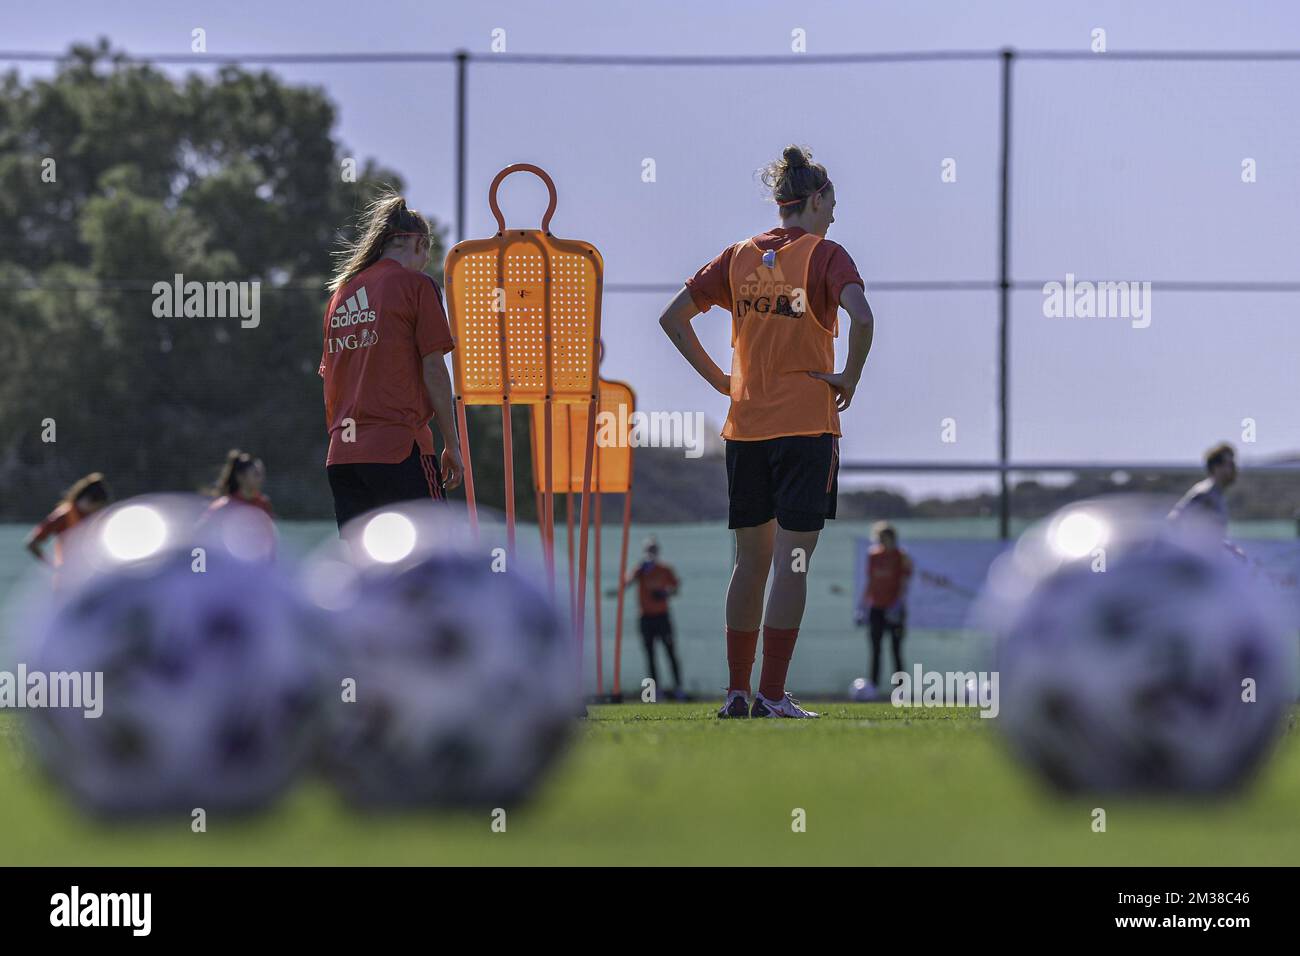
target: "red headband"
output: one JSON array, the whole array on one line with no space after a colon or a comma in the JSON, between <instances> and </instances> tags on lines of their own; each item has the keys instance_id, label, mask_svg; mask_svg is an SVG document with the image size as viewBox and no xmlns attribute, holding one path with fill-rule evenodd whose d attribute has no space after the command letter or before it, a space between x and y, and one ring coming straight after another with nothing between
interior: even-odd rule
<instances>
[{"instance_id":1,"label":"red headband","mask_svg":"<svg viewBox=\"0 0 1300 956\"><path fill-rule=\"evenodd\" d=\"M783 201L778 201L777 206L787 206L797 204L803 202L808 199L819 194L832 184L828 178L825 183L813 192L804 197Z\"/></svg>"}]
</instances>

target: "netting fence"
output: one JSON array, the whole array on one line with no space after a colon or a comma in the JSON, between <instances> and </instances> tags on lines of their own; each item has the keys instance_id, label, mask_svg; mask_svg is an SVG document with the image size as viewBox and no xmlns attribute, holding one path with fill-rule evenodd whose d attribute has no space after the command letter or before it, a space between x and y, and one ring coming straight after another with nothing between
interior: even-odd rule
<instances>
[{"instance_id":1,"label":"netting fence","mask_svg":"<svg viewBox=\"0 0 1300 956\"><path fill-rule=\"evenodd\" d=\"M914 481L953 474L981 475L994 482L990 507L1003 537L1011 530L1015 479L1037 474L1194 474L1200 464L1170 450L1199 448L1257 421L1272 455L1283 453L1294 436L1283 401L1300 335L1290 317L1300 285L1292 251L1300 245L1299 117L1300 52L1091 52L994 50L772 57L591 56L449 53L116 56L116 62L218 80L226 67L269 72L291 87L319 88L342 109L358 158L417 152L423 168L399 170L456 240L493 232L482 197L494 172L523 158L557 171L566 234L593 240L606 256L606 328L638 356L658 330L650 318L711 250L680 241L697 230L685 217L713 221L718 235L753 232L753 165L790 137L835 158L837 194L867 211L834 235L859 255L892 362L870 370L873 409L842 469ZM135 446L139 466L172 483L190 481L207 464L185 460L195 432L207 434L215 456L257 434L306 508L329 514L322 479L288 463L324 461L319 394L313 387L323 294L319 269L295 266L294 245L328 247L329 231L301 235L285 220L248 250L286 264L281 275L265 276L260 326L245 335L170 325L139 344L150 360L104 369L94 349L139 330L116 317L151 313L165 256L132 244L132 205L100 211L114 237L91 236L87 222L48 214L43 222L19 221L0 238L1 287L10 344L42 351L23 366L58 386L11 380L4 401L34 423L71 404L94 411L101 382L125 379L115 427L69 410L63 416L80 448L115 442ZM1053 283L1149 283L1157 314L1150 325L1053 321L1043 304ZM29 443L10 447L0 469L10 493L31 494L63 472ZM138 128L96 130L99 152L147 150L151 132L177 121L155 102L135 102ZM8 51L0 60L39 80L71 62L66 54ZM9 130L7 152L23 161L62 144L30 141L23 130ZM23 325L36 314L55 327L49 338L25 346ZM281 376L244 381L241 367L265 367L268 350ZM235 156L204 155L233 176L256 149ZM267 128L265 142L286 150L296 131ZM1256 456L1253 471L1290 473L1293 465ZM186 140L220 143L224 129L187 131ZM311 182L296 182L293 202L315 203ZM240 209L198 207L213 221L240 216ZM935 342L958 359L935 365ZM910 332L889 331L892 316L905 316ZM222 349L212 364L180 360ZM63 253L87 268L54 269ZM10 169L8 188L35 188ZM715 330L705 341L725 348L725 330ZM634 362L613 373L638 381ZM220 277L241 275L238 255ZM104 75L113 65L104 58L88 69ZM950 419L961 440L941 438Z\"/></svg>"}]
</instances>

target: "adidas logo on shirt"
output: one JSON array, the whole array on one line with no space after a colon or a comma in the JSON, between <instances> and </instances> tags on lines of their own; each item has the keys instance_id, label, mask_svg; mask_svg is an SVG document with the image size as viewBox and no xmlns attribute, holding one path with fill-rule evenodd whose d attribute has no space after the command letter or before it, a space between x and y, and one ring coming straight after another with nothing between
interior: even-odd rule
<instances>
[{"instance_id":1,"label":"adidas logo on shirt","mask_svg":"<svg viewBox=\"0 0 1300 956\"><path fill-rule=\"evenodd\" d=\"M744 317L752 312L796 318L802 317L807 307L805 290L795 287L786 278L780 262L773 256L770 265L765 251L763 261L763 268L771 271L762 275L756 271L748 273L738 287L739 296L735 303L735 312L738 317Z\"/></svg>"},{"instance_id":2,"label":"adidas logo on shirt","mask_svg":"<svg viewBox=\"0 0 1300 956\"><path fill-rule=\"evenodd\" d=\"M364 286L359 289L334 311L330 318L331 329L345 329L365 323L375 323L377 319L377 312L369 308L368 297ZM327 336L327 350L330 355L362 348L369 348L376 344L379 338L377 331L372 328L363 328L358 332Z\"/></svg>"},{"instance_id":3,"label":"adidas logo on shirt","mask_svg":"<svg viewBox=\"0 0 1300 956\"><path fill-rule=\"evenodd\" d=\"M369 308L366 290L363 285L342 304L335 311L330 320L331 328L342 328L363 323L375 322L377 317L376 311Z\"/></svg>"}]
</instances>

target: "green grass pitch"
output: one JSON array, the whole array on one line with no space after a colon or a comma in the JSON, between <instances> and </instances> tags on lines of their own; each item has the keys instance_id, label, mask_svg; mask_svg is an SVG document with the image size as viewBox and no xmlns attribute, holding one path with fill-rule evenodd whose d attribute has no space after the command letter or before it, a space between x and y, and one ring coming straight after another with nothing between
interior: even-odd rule
<instances>
[{"instance_id":1,"label":"green grass pitch","mask_svg":"<svg viewBox=\"0 0 1300 956\"><path fill-rule=\"evenodd\" d=\"M42 781L22 747L15 713L0 717L0 864L70 865L671 864L1116 864L1219 865L1294 864L1300 843L1300 737L1295 716L1264 772L1244 794L1218 802L1138 801L1101 798L1063 800L1045 792L1009 759L990 721L956 709L898 710L887 704L823 704L821 721L718 721L708 704L593 706L571 751L532 805L507 810L505 832L493 832L490 813L361 815L350 812L321 784L306 783L264 816L235 820L209 815L206 833L192 833L189 817L130 826L98 824L78 815ZM1106 810L1106 833L1093 832L1095 807ZM805 832L794 832L795 810L804 812Z\"/></svg>"}]
</instances>

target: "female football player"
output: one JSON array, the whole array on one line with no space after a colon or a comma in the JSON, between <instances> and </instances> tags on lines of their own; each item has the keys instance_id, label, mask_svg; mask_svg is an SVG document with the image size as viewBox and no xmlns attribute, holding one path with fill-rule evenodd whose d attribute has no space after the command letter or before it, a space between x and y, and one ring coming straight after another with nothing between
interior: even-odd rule
<instances>
[{"instance_id":1,"label":"female football player","mask_svg":"<svg viewBox=\"0 0 1300 956\"><path fill-rule=\"evenodd\" d=\"M397 194L385 194L366 208L356 240L340 252L338 269L328 287L333 294L324 316L324 341L319 372L323 379L326 417L330 438L326 465L340 529L353 517L376 507L412 499L438 499L461 482L463 467L452 412L452 389L444 355L454 347L439 288L425 271L433 245L428 221ZM444 443L440 469L429 424L436 421Z\"/></svg>"},{"instance_id":2,"label":"female football player","mask_svg":"<svg viewBox=\"0 0 1300 956\"><path fill-rule=\"evenodd\" d=\"M872 534L876 542L868 552L866 580L859 604L869 631L871 651L871 682L867 691L868 697L873 697L880 686L880 665L883 641L886 630L890 633L894 673L902 672L902 645L906 631L906 607L908 590L913 572L913 564L909 554L898 545L898 534L893 525L882 521L873 525Z\"/></svg>"},{"instance_id":3,"label":"female football player","mask_svg":"<svg viewBox=\"0 0 1300 956\"><path fill-rule=\"evenodd\" d=\"M216 510L240 503L256 507L265 512L268 517L274 517L270 500L262 491L265 475L265 468L261 460L244 451L233 449L228 453L217 480L210 492L215 499L208 510Z\"/></svg>"},{"instance_id":4,"label":"female football player","mask_svg":"<svg viewBox=\"0 0 1300 956\"><path fill-rule=\"evenodd\" d=\"M97 471L80 479L70 487L50 514L31 531L25 541L26 548L39 560L48 563L40 545L49 537L55 538L53 566L57 568L62 564L64 556L63 535L91 515L105 507L110 502L110 494L103 475Z\"/></svg>"},{"instance_id":5,"label":"female football player","mask_svg":"<svg viewBox=\"0 0 1300 956\"><path fill-rule=\"evenodd\" d=\"M735 531L736 559L726 599L726 636L730 686L719 717L817 717L787 694L785 684L805 606L807 568L825 520L835 516L838 464L839 412L849 408L872 342L874 321L858 271L847 251L824 237L834 218L835 190L826 170L802 147L790 146L762 173L779 211L780 225L728 247L688 281L661 315L660 324L689 363L713 387L731 399L724 430L729 496L729 527ZM733 350L730 375L723 372L703 348L690 323L715 305L731 312ZM834 373L834 347L840 306L851 318L848 356L844 371ZM749 701L760 626L763 632L763 660L757 694ZM764 600L769 568L773 571L771 591Z\"/></svg>"}]
</instances>

